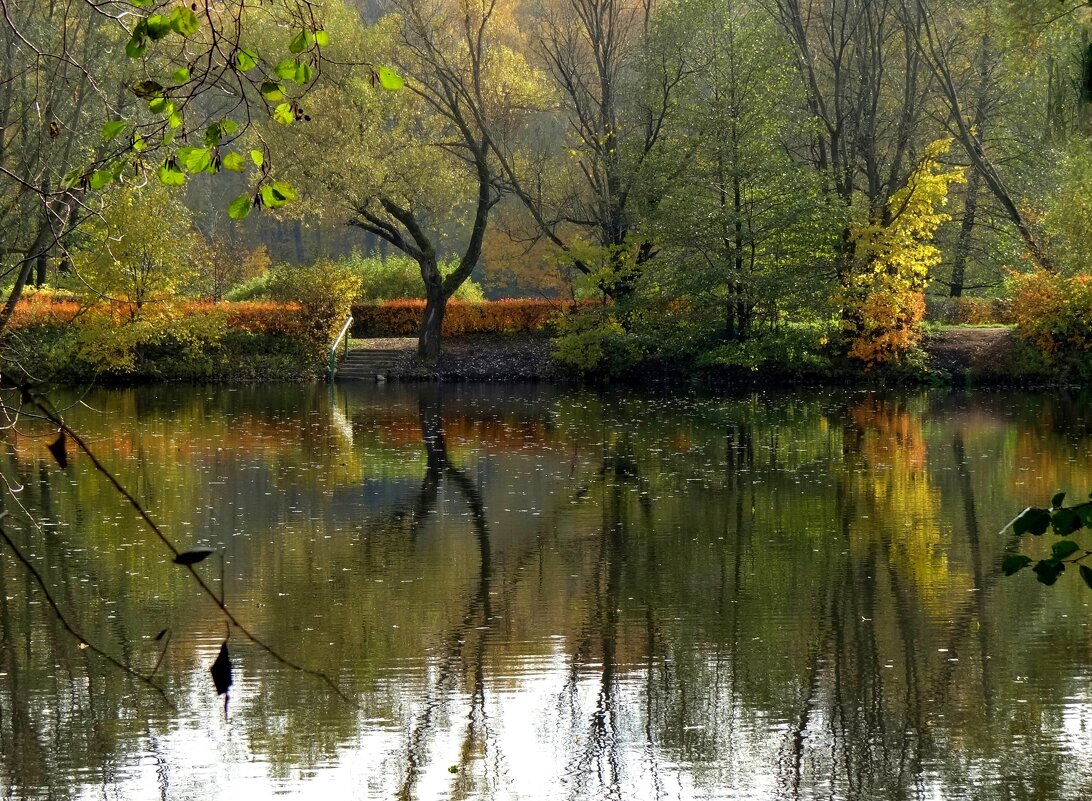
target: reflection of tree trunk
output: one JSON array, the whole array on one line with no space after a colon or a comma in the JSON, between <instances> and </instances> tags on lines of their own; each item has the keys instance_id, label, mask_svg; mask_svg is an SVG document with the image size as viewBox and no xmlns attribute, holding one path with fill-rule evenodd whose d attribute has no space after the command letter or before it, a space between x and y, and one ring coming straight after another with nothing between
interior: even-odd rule
<instances>
[{"instance_id":1,"label":"reflection of tree trunk","mask_svg":"<svg viewBox=\"0 0 1092 801\"><path fill-rule=\"evenodd\" d=\"M967 463L963 439L961 431L957 431L953 436L952 448L958 474L960 491L964 514L964 520L971 552L971 562L974 585L974 601L977 619L979 623L978 632L979 655L984 706L987 719L992 718L993 706L993 690L990 672L991 661L988 657L989 623L990 618L986 603L986 584L984 579L983 558L981 547L974 491Z\"/></svg>"},{"instance_id":2,"label":"reflection of tree trunk","mask_svg":"<svg viewBox=\"0 0 1092 801\"><path fill-rule=\"evenodd\" d=\"M423 389L419 401L419 418L427 462L426 473L416 507L415 534L427 514L436 510L440 481L447 479L456 487L469 508L479 547L479 571L475 589L462 620L447 638L446 656L436 683L437 697L426 701L425 708L414 727L408 750L406 772L398 797L403 801L413 798L417 779L426 756L427 741L432 729L433 716L440 705L443 692L452 686L466 644L473 632L478 638L473 667L470 711L460 757L462 764L452 797L463 797L471 792L469 771L476 745L484 744L485 710L484 664L487 630L481 629L492 621L491 591L493 572L490 535L485 515L484 503L479 488L466 472L452 464L447 451L442 412L442 395L437 387Z\"/></svg>"}]
</instances>

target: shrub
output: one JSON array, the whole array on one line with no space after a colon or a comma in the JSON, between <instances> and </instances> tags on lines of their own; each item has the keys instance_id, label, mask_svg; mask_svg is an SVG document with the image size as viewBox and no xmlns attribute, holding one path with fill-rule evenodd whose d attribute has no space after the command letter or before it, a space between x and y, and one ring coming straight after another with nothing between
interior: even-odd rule
<instances>
[{"instance_id":1,"label":"shrub","mask_svg":"<svg viewBox=\"0 0 1092 801\"><path fill-rule=\"evenodd\" d=\"M696 363L703 367L722 367L737 368L755 372L766 369L783 370L799 373L829 373L832 368L832 347L830 343L836 339L833 323L827 320L807 323L788 323L741 342L724 343L702 354Z\"/></svg>"},{"instance_id":2,"label":"shrub","mask_svg":"<svg viewBox=\"0 0 1092 801\"><path fill-rule=\"evenodd\" d=\"M232 302L243 302L263 299L267 300L271 297L270 284L273 278L273 271L267 271L248 280L236 286L225 294L225 300Z\"/></svg>"},{"instance_id":3,"label":"shrub","mask_svg":"<svg viewBox=\"0 0 1092 801\"><path fill-rule=\"evenodd\" d=\"M554 360L562 369L585 375L595 374L610 377L622 375L637 364L642 354L636 342L625 331L610 307L602 307L589 313L570 315L563 320L560 333L555 341Z\"/></svg>"},{"instance_id":4,"label":"shrub","mask_svg":"<svg viewBox=\"0 0 1092 801\"><path fill-rule=\"evenodd\" d=\"M986 325L1009 324L1013 322L1012 313L1009 300L1001 298L949 297L930 297L927 301L927 317L931 320L944 323L959 325Z\"/></svg>"},{"instance_id":5,"label":"shrub","mask_svg":"<svg viewBox=\"0 0 1092 801\"><path fill-rule=\"evenodd\" d=\"M320 261L308 266L282 266L274 270L269 285L270 294L273 299L283 302L297 303L307 325L302 333L317 342L326 343L335 335L349 312L358 287L358 278L352 271L329 261Z\"/></svg>"},{"instance_id":6,"label":"shrub","mask_svg":"<svg viewBox=\"0 0 1092 801\"><path fill-rule=\"evenodd\" d=\"M1082 378L1092 377L1092 279L1092 275L1065 277L1039 270L1031 273L1011 276L1009 282L1012 298L1011 307L1019 335L1037 349L1051 367L1073 373Z\"/></svg>"},{"instance_id":7,"label":"shrub","mask_svg":"<svg viewBox=\"0 0 1092 801\"><path fill-rule=\"evenodd\" d=\"M82 307L69 293L56 293L44 290L25 293L16 305L8 325L9 330L25 329L31 327L69 324L78 316Z\"/></svg>"},{"instance_id":8,"label":"shrub","mask_svg":"<svg viewBox=\"0 0 1092 801\"><path fill-rule=\"evenodd\" d=\"M359 276L360 286L355 300L360 303L402 299L424 300L425 295L424 285L418 263L410 257L403 254L395 254L385 257L375 255L364 256L355 251L351 255L341 260L339 264ZM455 293L452 299L470 302L481 302L485 299L481 287L471 279L467 279ZM450 259L439 264L441 274L446 276L456 269L458 260Z\"/></svg>"},{"instance_id":9,"label":"shrub","mask_svg":"<svg viewBox=\"0 0 1092 801\"><path fill-rule=\"evenodd\" d=\"M925 305L923 293L890 286L869 293L855 310L855 318L846 324L850 337L849 356L860 360L869 368L880 363L898 360L901 356L915 349L921 340L922 333L920 325L924 317Z\"/></svg>"}]
</instances>

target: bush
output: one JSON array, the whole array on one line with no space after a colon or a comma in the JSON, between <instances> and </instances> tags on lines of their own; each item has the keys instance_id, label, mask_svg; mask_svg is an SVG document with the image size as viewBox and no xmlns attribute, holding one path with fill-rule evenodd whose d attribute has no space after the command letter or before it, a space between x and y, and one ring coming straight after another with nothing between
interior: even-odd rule
<instances>
[{"instance_id":1,"label":"bush","mask_svg":"<svg viewBox=\"0 0 1092 801\"><path fill-rule=\"evenodd\" d=\"M301 333L318 343L327 344L336 334L350 311L358 286L358 278L352 271L330 261L320 261L308 266L281 266L273 271L269 284L270 295L274 300L298 304L306 326Z\"/></svg>"},{"instance_id":2,"label":"bush","mask_svg":"<svg viewBox=\"0 0 1092 801\"><path fill-rule=\"evenodd\" d=\"M1037 349L1052 368L1086 379L1092 377L1092 275L1065 277L1039 270L1032 273L1011 275L1009 282L1012 298L1011 307L1019 335Z\"/></svg>"},{"instance_id":3,"label":"bush","mask_svg":"<svg viewBox=\"0 0 1092 801\"><path fill-rule=\"evenodd\" d=\"M269 271L243 282L225 293L225 300L232 302L242 302L258 300L267 300L271 297L270 286L273 276L273 272Z\"/></svg>"},{"instance_id":4,"label":"bush","mask_svg":"<svg viewBox=\"0 0 1092 801\"><path fill-rule=\"evenodd\" d=\"M1 357L14 368L24 364L33 378L80 382L98 378L115 381L151 380L192 381L302 380L321 376L328 342L314 339L312 322L299 303L261 302L216 305L205 302L146 305L139 316L131 319L129 304L99 304L71 317L47 309L59 306L69 312L77 307L68 301L48 303L39 297L27 303L7 340Z\"/></svg>"},{"instance_id":5,"label":"bush","mask_svg":"<svg viewBox=\"0 0 1092 801\"><path fill-rule=\"evenodd\" d=\"M787 323L778 328L740 342L725 343L702 354L697 362L700 367L721 367L738 368L754 372L769 369L799 373L830 373L833 368L831 341L836 340L833 322L814 322L810 323Z\"/></svg>"},{"instance_id":6,"label":"bush","mask_svg":"<svg viewBox=\"0 0 1092 801\"><path fill-rule=\"evenodd\" d=\"M867 369L882 363L896 361L917 348L922 336L921 325L925 311L924 293L891 286L873 290L853 310L855 317L845 325L850 338L849 356L865 363Z\"/></svg>"},{"instance_id":7,"label":"bush","mask_svg":"<svg viewBox=\"0 0 1092 801\"><path fill-rule=\"evenodd\" d=\"M452 300L447 303L442 331L444 336L455 336L471 334L510 334L548 331L565 306L556 302L536 300L502 300L473 303ZM354 304L352 311L354 321L353 336L414 336L418 334L425 306L423 300L401 300L370 304Z\"/></svg>"},{"instance_id":8,"label":"bush","mask_svg":"<svg viewBox=\"0 0 1092 801\"><path fill-rule=\"evenodd\" d=\"M70 324L81 312L81 305L70 293L59 293L46 290L38 290L25 293L16 305L8 325L9 330L17 330L31 327Z\"/></svg>"},{"instance_id":9,"label":"bush","mask_svg":"<svg viewBox=\"0 0 1092 801\"><path fill-rule=\"evenodd\" d=\"M560 333L555 342L555 349L552 355L555 362L563 370L582 375L599 375L609 377L617 377L625 374L639 362L642 356L639 346L625 331L610 307L600 307L588 313L570 315L563 320Z\"/></svg>"},{"instance_id":10,"label":"bush","mask_svg":"<svg viewBox=\"0 0 1092 801\"><path fill-rule=\"evenodd\" d=\"M360 303L396 300L425 300L424 285L418 263L410 257L403 254L394 254L386 257L376 256L364 256L355 251L340 261L340 265L356 274L360 280L360 286L355 300ZM468 278L455 293L452 299L479 303L485 299L480 285ZM446 276L456 269L458 260L450 259L439 264L441 274Z\"/></svg>"}]
</instances>

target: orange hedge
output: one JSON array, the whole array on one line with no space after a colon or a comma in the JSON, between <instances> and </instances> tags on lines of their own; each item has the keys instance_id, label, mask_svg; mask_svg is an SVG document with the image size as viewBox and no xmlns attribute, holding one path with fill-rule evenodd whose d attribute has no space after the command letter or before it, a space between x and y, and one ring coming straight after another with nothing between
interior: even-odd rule
<instances>
[{"instance_id":1,"label":"orange hedge","mask_svg":"<svg viewBox=\"0 0 1092 801\"><path fill-rule=\"evenodd\" d=\"M9 329L15 330L38 325L59 325L72 323L81 310L81 305L70 297L64 296L56 296L47 292L41 291L26 295L18 301L8 324Z\"/></svg>"},{"instance_id":2,"label":"orange hedge","mask_svg":"<svg viewBox=\"0 0 1092 801\"><path fill-rule=\"evenodd\" d=\"M231 330L236 330L273 335L299 336L307 334L310 329L307 322L303 317L299 304L274 301L249 301L216 304L208 303L200 303L186 304L186 314L215 313L223 314L227 327Z\"/></svg>"},{"instance_id":3,"label":"orange hedge","mask_svg":"<svg viewBox=\"0 0 1092 801\"><path fill-rule=\"evenodd\" d=\"M543 331L561 314L572 309L574 304L559 301L504 299L479 303L471 303L452 300L447 303L442 332L446 336L489 333L504 334ZM354 319L354 336L413 336L418 334L425 305L424 300L395 300L371 304L354 304L352 311Z\"/></svg>"}]
</instances>

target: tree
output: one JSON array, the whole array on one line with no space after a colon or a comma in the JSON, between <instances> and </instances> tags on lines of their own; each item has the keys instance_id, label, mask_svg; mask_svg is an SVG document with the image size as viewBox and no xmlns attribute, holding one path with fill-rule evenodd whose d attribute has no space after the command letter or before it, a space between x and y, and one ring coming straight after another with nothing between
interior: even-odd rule
<instances>
[{"instance_id":1,"label":"tree","mask_svg":"<svg viewBox=\"0 0 1092 801\"><path fill-rule=\"evenodd\" d=\"M917 17L921 20L915 45L922 55L937 81L941 96L947 104L950 114L949 129L963 148L974 169L999 202L1025 244L1029 257L1035 266L1049 270L1054 269L1051 259L1041 243L1039 237L1016 202L994 160L983 147L982 116L977 107L969 113L961 100L961 95L949 62L949 53L952 46L943 35L937 20L938 12L923 0L916 0ZM978 96L983 97L985 91L979 91ZM988 51L988 41L982 45Z\"/></svg>"},{"instance_id":2,"label":"tree","mask_svg":"<svg viewBox=\"0 0 1092 801\"><path fill-rule=\"evenodd\" d=\"M646 262L655 255L655 244L639 233L643 211L655 206L660 196L645 184L646 168L670 127L675 92L691 68L679 51L682 43L678 39L653 43L647 36L654 20L653 4L626 0L560 0L546 4L534 22L533 48L554 81L565 119L559 132L556 123L544 122L524 133L540 146L528 149L537 156L521 156L496 137L490 139L508 183L535 222L539 236L554 245L577 270L592 277L600 289L614 298L630 294Z\"/></svg>"},{"instance_id":3,"label":"tree","mask_svg":"<svg viewBox=\"0 0 1092 801\"><path fill-rule=\"evenodd\" d=\"M259 6L238 0L200 7L156 0L76 0L64 3L0 3L0 45L5 53L0 72L0 124L5 132L0 147L0 215L22 223L6 226L0 252L16 277L0 317L2 331L31 276L44 283L49 256L76 226L96 212L94 195L111 184L156 177L165 185L181 185L189 175L247 168L243 155L228 149L255 116L269 115L286 125L302 114L300 99L313 80L329 39L310 0L280 0ZM254 202L272 205L288 201L283 186L275 189L268 167L260 173L255 199L238 197L231 207L232 216L246 216ZM265 26L291 30L291 38L267 49L250 43L254 31ZM276 60L282 46L290 57Z\"/></svg>"},{"instance_id":4,"label":"tree","mask_svg":"<svg viewBox=\"0 0 1092 801\"><path fill-rule=\"evenodd\" d=\"M917 344L920 335L919 326L925 314L923 292L928 283L930 269L940 262L941 255L933 240L938 227L950 217L943 211L950 183L964 181L963 170L946 170L940 160L949 151L951 140L939 140L926 147L924 155L905 185L891 195L886 207L869 222L851 227L850 236L857 262L847 289L846 307L852 311L845 322L851 339L850 355L870 365L897 357Z\"/></svg>"},{"instance_id":5,"label":"tree","mask_svg":"<svg viewBox=\"0 0 1092 801\"><path fill-rule=\"evenodd\" d=\"M513 127L525 112L542 101L536 74L504 40L504 25L495 2L460 4L439 0L425 4L396 4L396 12L359 37L371 50L389 55L406 76L405 92L378 98L360 73L348 75L343 89L327 89L314 95L323 112L317 117L320 130L278 137L278 146L300 176L315 188L307 209L326 216L337 209L351 224L385 241L417 261L424 285L426 304L419 336L419 356L428 363L440 357L442 324L447 302L478 266L490 213L507 188L491 148L495 137L503 137L507 124L486 129L481 119L507 119ZM466 208L468 219L456 267L445 275L440 268L442 246L430 229ZM304 135L321 143L336 134L344 149L336 153L303 144Z\"/></svg>"},{"instance_id":6,"label":"tree","mask_svg":"<svg viewBox=\"0 0 1092 801\"><path fill-rule=\"evenodd\" d=\"M86 240L72 255L74 268L77 274L95 294L127 305L130 320L137 318L146 303L170 299L180 289L193 282L199 272L194 257L201 249L201 238L193 228L188 210L167 187L152 185L143 189L127 186L113 190L106 195L105 210L84 228Z\"/></svg>"},{"instance_id":7,"label":"tree","mask_svg":"<svg viewBox=\"0 0 1092 801\"><path fill-rule=\"evenodd\" d=\"M721 337L732 341L751 337L757 319L773 323L788 309L815 311L815 297L826 295L819 266L833 262L839 221L823 198L819 174L795 162L781 145L795 134L796 122L790 114L797 88L786 46L764 14L739 3L694 1L679 4L658 21L689 40L685 58L694 69L675 91L675 124L665 139L663 153L650 160L651 181L664 198L650 214L647 228L662 251L648 278L672 299L685 298L694 313L716 321Z\"/></svg>"}]
</instances>

